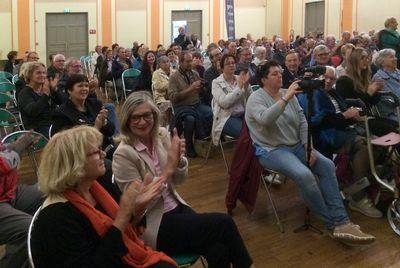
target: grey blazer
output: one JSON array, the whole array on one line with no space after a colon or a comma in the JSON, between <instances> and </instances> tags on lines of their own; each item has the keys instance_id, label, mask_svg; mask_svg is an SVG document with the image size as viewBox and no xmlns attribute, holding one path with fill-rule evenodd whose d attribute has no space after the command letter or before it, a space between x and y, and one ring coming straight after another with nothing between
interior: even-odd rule
<instances>
[{"instance_id":1,"label":"grey blazer","mask_svg":"<svg viewBox=\"0 0 400 268\"><path fill-rule=\"evenodd\" d=\"M144 152L139 152L131 145L121 141L113 156L112 169L115 176L115 180L121 191L124 191L132 181L137 180L143 181L145 174L150 173L155 177L156 175L155 168L149 156ZM150 246L154 249L158 249L156 244L158 232L163 213L164 203L162 196L156 200L155 200L148 205L146 217L147 227L142 238L148 246ZM165 128L161 128L158 137L155 142L155 146L161 166L163 170L167 162L167 156L169 148L171 144L169 135ZM168 189L175 197L178 202L187 205L186 203L175 190L174 186L180 184L186 179L188 172L188 161L183 168L177 168L168 184Z\"/></svg>"}]
</instances>

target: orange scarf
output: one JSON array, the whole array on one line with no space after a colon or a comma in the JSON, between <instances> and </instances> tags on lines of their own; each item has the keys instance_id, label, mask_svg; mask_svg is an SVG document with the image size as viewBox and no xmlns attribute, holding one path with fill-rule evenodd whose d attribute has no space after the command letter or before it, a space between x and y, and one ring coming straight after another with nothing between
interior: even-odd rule
<instances>
[{"instance_id":1,"label":"orange scarf","mask_svg":"<svg viewBox=\"0 0 400 268\"><path fill-rule=\"evenodd\" d=\"M90 190L91 193L96 200L111 218L97 210L91 205L75 191L71 190L67 190L64 194L65 198L70 202L82 213L87 217L99 236L103 237L112 225L114 219L115 219L119 206L103 187L95 180ZM123 235L123 240L125 245L128 250L127 254L122 259L124 263L133 267L143 268L152 266L160 262L167 262L176 265L176 263L168 256L161 252L154 251L149 247L145 246L143 241L138 238L132 225L128 224Z\"/></svg>"}]
</instances>

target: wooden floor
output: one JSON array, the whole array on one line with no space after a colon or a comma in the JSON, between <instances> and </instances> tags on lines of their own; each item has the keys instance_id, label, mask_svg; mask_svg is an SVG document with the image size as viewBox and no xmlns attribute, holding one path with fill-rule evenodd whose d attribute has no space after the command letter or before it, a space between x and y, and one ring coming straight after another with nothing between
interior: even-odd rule
<instances>
[{"instance_id":1,"label":"wooden floor","mask_svg":"<svg viewBox=\"0 0 400 268\"><path fill-rule=\"evenodd\" d=\"M333 240L325 233L321 235L308 231L300 233L293 233L294 229L303 223L305 207L293 182L287 181L285 185L273 189L273 195L280 215L283 220L286 231L282 234L275 223L272 210L268 201L264 188L260 186L256 208L254 214L250 216L239 202L233 216L257 268L258 267L374 267L400 267L400 238L391 230L386 219L374 219L368 218L356 212L350 212L350 217L353 222L362 226L363 230L377 236L377 241L371 245L358 247L350 247ZM228 181L221 155L218 151L213 158L205 166L202 158L195 159L190 161L189 178L178 190L182 197L198 212L226 212L225 203L225 197L227 189ZM312 223L323 231L323 226L316 218L312 218ZM228 153L229 158L233 153L232 148ZM202 267L198 263L195 267Z\"/></svg>"}]
</instances>

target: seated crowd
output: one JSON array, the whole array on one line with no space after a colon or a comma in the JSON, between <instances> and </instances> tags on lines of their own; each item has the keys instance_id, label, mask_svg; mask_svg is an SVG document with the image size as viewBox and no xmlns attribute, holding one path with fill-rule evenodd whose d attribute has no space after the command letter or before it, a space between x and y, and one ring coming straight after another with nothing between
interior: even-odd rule
<instances>
[{"instance_id":1,"label":"seated crowd","mask_svg":"<svg viewBox=\"0 0 400 268\"><path fill-rule=\"evenodd\" d=\"M400 39L395 18L389 18L377 36L344 32L338 43L334 36L299 36L289 42L275 36L270 40L265 37L255 41L250 36L234 41L211 43L203 52L201 42L195 34L189 38L181 27L179 35L167 49L161 44L154 51L134 41L132 50L113 44L111 48L96 46L91 62L93 73L78 59L55 54L48 68L40 62L36 52L27 52L22 62L18 63L14 50L9 53L5 71L18 75L15 98L24 128L33 130L50 139L42 153L38 183L32 186L18 185L16 170L22 151L36 142L29 133L10 144L0 145L0 244L7 244L6 255L0 262L0 267L27 267L26 238L31 216L41 206L31 238L32 254L36 267L55 267L62 261L65 267L177 267L171 256L190 253L203 256L210 267L255 267L232 217L221 213L196 213L174 189L188 178L189 158L197 157L195 141L209 138L216 145L227 137L239 138L243 125L247 126L255 149L254 154L264 169L273 170L295 182L306 205L323 223L333 238L348 244L369 244L376 238L364 232L350 220L342 199L333 161L333 154L344 154L350 157L352 182L371 179L364 133L355 133L353 127L366 119L354 104L355 98L362 101L365 115L371 115L374 107L380 110L380 116L370 121L371 132L378 136L397 130L397 115L392 104L381 91L389 91L400 98ZM364 188L350 195L349 208L376 219L382 216ZM310 110L307 95L298 82L322 65L324 82L312 93L314 101ZM103 103L97 95L99 87L106 90L114 86L118 99L127 88L130 94L124 101L118 119L113 103ZM307 124L311 124L313 141L311 153L307 156ZM123 72L133 68L141 71L137 78L124 78ZM309 123L306 119L309 110L314 111Z\"/></svg>"}]
</instances>

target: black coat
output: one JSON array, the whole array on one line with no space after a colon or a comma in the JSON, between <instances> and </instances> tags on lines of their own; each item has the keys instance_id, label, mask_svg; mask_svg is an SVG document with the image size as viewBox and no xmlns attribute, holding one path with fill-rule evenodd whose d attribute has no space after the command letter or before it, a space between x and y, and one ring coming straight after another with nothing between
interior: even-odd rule
<instances>
[{"instance_id":1,"label":"black coat","mask_svg":"<svg viewBox=\"0 0 400 268\"><path fill-rule=\"evenodd\" d=\"M102 102L94 98L87 98L85 102L86 113L78 111L72 101L69 98L66 103L61 106L53 113L52 122L53 123L52 130L52 135L62 130L71 128L75 126L82 125L88 125L93 126L97 116L103 106ZM112 143L112 136L114 133L115 127L109 119L107 123L100 131L104 137L103 144L103 148Z\"/></svg>"}]
</instances>

